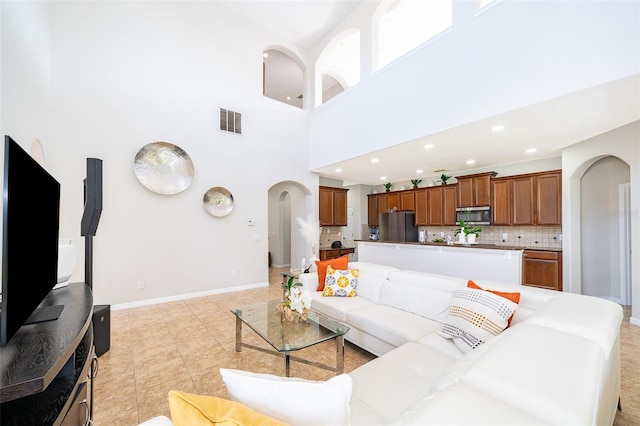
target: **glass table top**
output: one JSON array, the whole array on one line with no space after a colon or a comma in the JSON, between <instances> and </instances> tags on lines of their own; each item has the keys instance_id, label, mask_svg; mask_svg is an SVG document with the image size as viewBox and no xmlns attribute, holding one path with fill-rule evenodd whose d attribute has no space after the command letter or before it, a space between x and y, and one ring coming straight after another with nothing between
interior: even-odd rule
<instances>
[{"instance_id":1,"label":"glass table top","mask_svg":"<svg viewBox=\"0 0 640 426\"><path fill-rule=\"evenodd\" d=\"M296 319L288 322L276 308L280 300L262 302L241 306L231 310L237 318L257 333L275 349L280 352L286 352L298 350L343 335L349 331L349 327L326 317L313 311L308 311L307 320Z\"/></svg>"}]
</instances>

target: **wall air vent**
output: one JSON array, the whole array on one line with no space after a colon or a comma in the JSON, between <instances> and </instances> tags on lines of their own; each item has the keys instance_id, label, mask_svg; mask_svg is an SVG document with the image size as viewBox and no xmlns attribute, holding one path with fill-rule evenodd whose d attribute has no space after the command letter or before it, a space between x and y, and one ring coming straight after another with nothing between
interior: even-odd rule
<instances>
[{"instance_id":1,"label":"wall air vent","mask_svg":"<svg viewBox=\"0 0 640 426\"><path fill-rule=\"evenodd\" d=\"M238 134L242 134L241 127L241 113L236 112L226 109L220 108L220 130L232 133Z\"/></svg>"}]
</instances>

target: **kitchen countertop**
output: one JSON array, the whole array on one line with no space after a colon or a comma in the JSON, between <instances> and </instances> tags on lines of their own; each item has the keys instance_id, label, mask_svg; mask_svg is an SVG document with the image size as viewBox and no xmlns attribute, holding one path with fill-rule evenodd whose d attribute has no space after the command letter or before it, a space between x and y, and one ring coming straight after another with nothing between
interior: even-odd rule
<instances>
[{"instance_id":1,"label":"kitchen countertop","mask_svg":"<svg viewBox=\"0 0 640 426\"><path fill-rule=\"evenodd\" d=\"M399 244L430 246L443 246L454 247L477 248L487 249L508 250L526 250L547 251L562 252L562 248L552 248L536 246L534 247L512 246L508 245L486 244L455 244L448 246L446 242L440 243L430 242L420 243L422 242L392 241L371 240L367 239L365 240L355 240L356 243L361 242L376 243Z\"/></svg>"}]
</instances>

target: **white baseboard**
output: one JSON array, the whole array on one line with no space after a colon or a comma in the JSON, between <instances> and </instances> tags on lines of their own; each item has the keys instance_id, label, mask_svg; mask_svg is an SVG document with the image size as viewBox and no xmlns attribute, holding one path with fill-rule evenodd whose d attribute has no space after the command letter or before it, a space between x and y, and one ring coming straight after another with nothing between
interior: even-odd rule
<instances>
[{"instance_id":1,"label":"white baseboard","mask_svg":"<svg viewBox=\"0 0 640 426\"><path fill-rule=\"evenodd\" d=\"M230 287L199 292L184 294L144 300L120 304L112 305L110 310L114 311L140 307L163 303L189 299L212 295L228 293L258 288L266 287L270 286L268 282L263 282L259 283L250 284L234 287Z\"/></svg>"},{"instance_id":2,"label":"white baseboard","mask_svg":"<svg viewBox=\"0 0 640 426\"><path fill-rule=\"evenodd\" d=\"M632 317L630 319L630 323L637 326L640 326L640 319Z\"/></svg>"}]
</instances>

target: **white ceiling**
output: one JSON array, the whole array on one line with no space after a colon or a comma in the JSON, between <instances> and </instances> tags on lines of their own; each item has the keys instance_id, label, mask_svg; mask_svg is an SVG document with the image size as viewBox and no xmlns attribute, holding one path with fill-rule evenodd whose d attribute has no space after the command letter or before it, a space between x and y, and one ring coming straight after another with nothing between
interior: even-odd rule
<instances>
[{"instance_id":1,"label":"white ceiling","mask_svg":"<svg viewBox=\"0 0 640 426\"><path fill-rule=\"evenodd\" d=\"M563 148L640 119L640 78L636 76L618 81L475 122L379 151L314 170L321 176L343 180L347 184L379 185L385 182L404 182L417 178L439 176L442 169L449 175L459 175L494 166L560 156ZM229 0L221 3L306 49L313 47L349 13L361 1L343 0ZM493 132L492 127L499 124L505 127L501 132ZM527 154L526 150L535 147L536 153ZM373 164L371 158L378 158L380 162ZM434 148L424 149L425 144L431 144ZM465 164L470 159L476 160L474 164ZM423 170L422 176L417 173L418 168Z\"/></svg>"}]
</instances>

